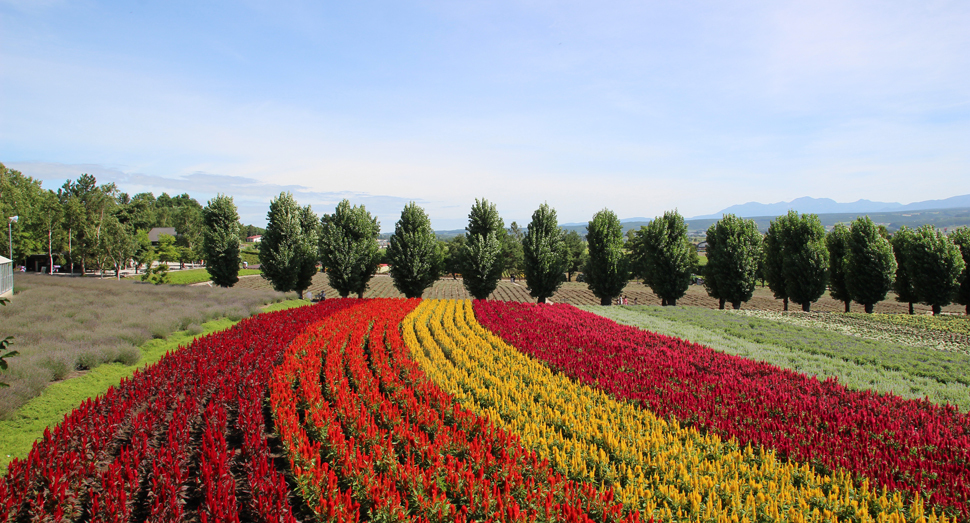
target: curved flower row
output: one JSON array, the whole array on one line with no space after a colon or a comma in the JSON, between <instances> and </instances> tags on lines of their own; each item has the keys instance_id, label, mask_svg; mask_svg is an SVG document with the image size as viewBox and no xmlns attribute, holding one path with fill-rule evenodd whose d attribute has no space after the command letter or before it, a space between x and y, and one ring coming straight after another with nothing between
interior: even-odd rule
<instances>
[{"instance_id":1,"label":"curved flower row","mask_svg":"<svg viewBox=\"0 0 970 523\"><path fill-rule=\"evenodd\" d=\"M904 505L900 494L874 493L865 482L856 486L850 475L840 471L833 475L820 475L808 467L779 461L773 452L740 447L733 441L722 441L718 436L680 427L632 404L612 399L604 392L576 382L518 351L476 323L471 302L424 302L402 325L403 336L415 359L433 381L456 397L466 408L492 419L496 424L520 435L524 443L572 478L612 487L626 507L664 520L693 521L923 521L922 504ZM925 518L930 521L948 521L932 514Z\"/></svg>"},{"instance_id":2,"label":"curved flower row","mask_svg":"<svg viewBox=\"0 0 970 523\"><path fill-rule=\"evenodd\" d=\"M309 324L354 304L354 300L330 300L320 305L260 315L241 321L231 329L199 338L109 390L105 395L84 402L53 430L46 431L25 460L14 460L0 483L0 521L130 521L135 519L165 522L183 520L197 514L201 521L237 521L243 512L255 521L295 521L290 511L285 480L272 465L264 431L262 401L272 364L280 359L287 343ZM242 441L230 448L226 436L232 425L242 433ZM244 504L237 497L237 483L253 493ZM234 477L229 469L234 462L247 471L244 477ZM189 494L202 499L197 508L187 508Z\"/></svg>"},{"instance_id":3,"label":"curved flower row","mask_svg":"<svg viewBox=\"0 0 970 523\"><path fill-rule=\"evenodd\" d=\"M811 463L820 471L842 469L871 480L876 487L911 493L916 501L921 495L928 503L968 515L970 496L970 417L952 408L865 391L850 391L833 380L822 381L763 363L723 354L696 344L621 325L567 305L541 306L530 304L477 301L474 312L482 324L525 353L535 357L577 381L595 386L622 400L631 400L663 417L669 417L760 448L775 449L782 456Z\"/></svg>"},{"instance_id":4,"label":"curved flower row","mask_svg":"<svg viewBox=\"0 0 970 523\"><path fill-rule=\"evenodd\" d=\"M460 408L451 397L432 384L410 358L399 332L399 323L417 306L417 300L376 299L333 316L311 328L291 344L281 365L274 371L270 386L272 408L301 493L320 521L599 521L638 521L637 513L624 517L608 490L601 494L593 486L571 482L555 473L517 440L485 419Z\"/></svg>"}]
</instances>

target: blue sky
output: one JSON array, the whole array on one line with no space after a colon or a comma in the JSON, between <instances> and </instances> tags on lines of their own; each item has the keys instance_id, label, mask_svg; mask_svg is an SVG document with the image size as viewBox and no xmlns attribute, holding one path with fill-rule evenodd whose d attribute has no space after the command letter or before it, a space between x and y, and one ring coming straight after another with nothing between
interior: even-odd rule
<instances>
[{"instance_id":1,"label":"blue sky","mask_svg":"<svg viewBox=\"0 0 970 523\"><path fill-rule=\"evenodd\" d=\"M658 215L673 207L689 218L748 201L776 202L804 196L906 202L970 194L970 1L897 1L573 2L569 1L347 2L190 2L0 1L0 161L55 188L86 171L129 192L189 193L203 203L219 192L233 195L245 223L264 224L269 199L286 189L318 213L329 212L342 197L367 206L390 231L406 201L415 200L427 210L437 229L462 228L476 196L494 201L506 222L527 223L533 210L544 201L556 208L561 222L585 222L599 209L610 208L622 218Z\"/></svg>"}]
</instances>

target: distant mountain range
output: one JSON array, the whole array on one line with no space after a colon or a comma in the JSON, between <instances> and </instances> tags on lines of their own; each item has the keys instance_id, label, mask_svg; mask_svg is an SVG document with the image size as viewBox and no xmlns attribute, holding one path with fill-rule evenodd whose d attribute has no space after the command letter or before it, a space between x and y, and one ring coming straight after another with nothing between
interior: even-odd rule
<instances>
[{"instance_id":1,"label":"distant mountain range","mask_svg":"<svg viewBox=\"0 0 970 523\"><path fill-rule=\"evenodd\" d=\"M779 216L785 214L790 210L794 210L800 213L827 214L834 213L869 213L961 208L970 207L970 194L939 200L929 200L907 204L880 202L861 199L855 202L847 203L840 203L828 198L816 198L806 197L798 198L789 202L782 202L767 204L756 202L751 202L726 208L715 214L694 217L689 219L719 219L725 214L734 214L741 217ZM625 222L640 221L651 221L643 218L634 218L621 221Z\"/></svg>"}]
</instances>

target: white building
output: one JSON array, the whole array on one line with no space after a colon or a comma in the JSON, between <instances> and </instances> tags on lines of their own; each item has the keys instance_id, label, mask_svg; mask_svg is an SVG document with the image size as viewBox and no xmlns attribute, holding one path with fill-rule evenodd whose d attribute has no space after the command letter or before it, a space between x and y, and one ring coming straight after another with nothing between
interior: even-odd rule
<instances>
[{"instance_id":1,"label":"white building","mask_svg":"<svg viewBox=\"0 0 970 523\"><path fill-rule=\"evenodd\" d=\"M13 290L13 265L11 260L6 258L7 257L0 256L0 298L4 298L12 296Z\"/></svg>"}]
</instances>

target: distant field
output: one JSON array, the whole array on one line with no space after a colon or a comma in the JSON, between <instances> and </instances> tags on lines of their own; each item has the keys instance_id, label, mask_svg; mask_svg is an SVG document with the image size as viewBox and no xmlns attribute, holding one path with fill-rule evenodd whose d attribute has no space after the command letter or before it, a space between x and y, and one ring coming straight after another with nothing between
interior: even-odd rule
<instances>
[{"instance_id":1,"label":"distant field","mask_svg":"<svg viewBox=\"0 0 970 523\"><path fill-rule=\"evenodd\" d=\"M207 270L203 269L195 269L175 271L169 273L171 284L189 284L205 282L210 280L210 276ZM257 269L240 269L239 276L256 275L261 274L261 271Z\"/></svg>"},{"instance_id":2,"label":"distant field","mask_svg":"<svg viewBox=\"0 0 970 523\"><path fill-rule=\"evenodd\" d=\"M553 302L580 305L597 305L601 302L594 296L585 283L566 282L552 298ZM449 275L437 281L422 297L430 299L471 299L470 295L464 289L461 279L453 280ZM529 294L523 280L512 283L506 279L499 282L498 289L488 298L505 301L536 301ZM660 305L661 301L646 285L632 281L623 291L630 304L649 305ZM780 311L784 308L781 300L775 299L767 288L757 287L753 299L743 305L743 309ZM390 275L376 275L371 280L364 298L385 297L404 297L394 288ZM718 302L707 295L703 285L692 285L683 299L677 301L678 305L711 308L718 308ZM314 277L309 290L317 297L322 291L327 298L339 297L338 293L327 284L327 275L318 272ZM812 306L812 311L825 312L841 312L845 309L841 302L834 300L826 295ZM891 294L889 299L876 305L875 313L907 313L908 305L892 301ZM270 283L262 278L244 278L235 287L253 289L271 289ZM960 314L964 311L964 306L952 305L944 308L945 312ZM929 307L916 304L915 308L919 315L931 312ZM863 306L855 304L853 310L861 312ZM792 309L801 309L796 305L791 305Z\"/></svg>"}]
</instances>

